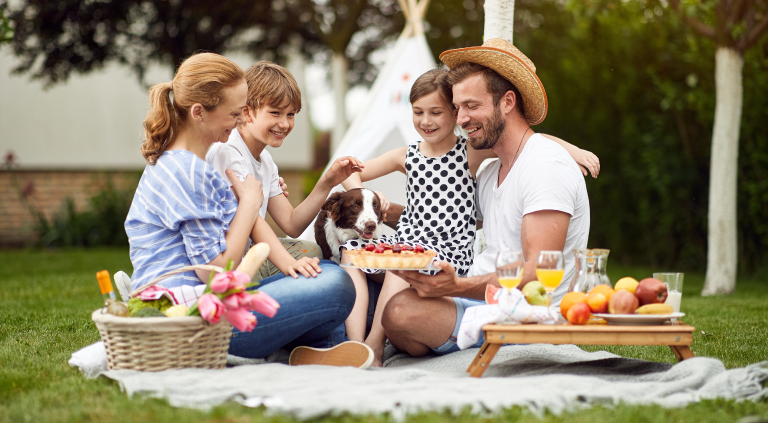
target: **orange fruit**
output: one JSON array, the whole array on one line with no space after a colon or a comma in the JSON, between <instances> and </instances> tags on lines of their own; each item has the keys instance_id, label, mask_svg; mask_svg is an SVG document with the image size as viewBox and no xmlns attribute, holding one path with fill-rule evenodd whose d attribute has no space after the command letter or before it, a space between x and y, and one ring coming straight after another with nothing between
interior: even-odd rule
<instances>
[{"instance_id":1,"label":"orange fruit","mask_svg":"<svg viewBox=\"0 0 768 423\"><path fill-rule=\"evenodd\" d=\"M604 295L606 299L606 300L610 300L610 298L614 293L615 292L609 285L601 284L593 288L589 293L589 295L600 293Z\"/></svg>"},{"instance_id":2,"label":"orange fruit","mask_svg":"<svg viewBox=\"0 0 768 423\"><path fill-rule=\"evenodd\" d=\"M560 308L562 316L567 316L567 312L569 308L575 304L580 303L586 303L587 295L581 292L568 292L563 298L560 304Z\"/></svg>"}]
</instances>

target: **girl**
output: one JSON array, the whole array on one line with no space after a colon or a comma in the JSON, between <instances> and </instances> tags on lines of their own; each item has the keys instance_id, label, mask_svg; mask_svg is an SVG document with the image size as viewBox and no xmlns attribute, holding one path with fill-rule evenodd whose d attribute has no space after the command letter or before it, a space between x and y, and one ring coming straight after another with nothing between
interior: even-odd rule
<instances>
[{"instance_id":1,"label":"girl","mask_svg":"<svg viewBox=\"0 0 768 423\"><path fill-rule=\"evenodd\" d=\"M262 186L253 175L245 175L242 182L227 168L225 177L205 162L206 151L215 141L226 141L236 126L244 123L243 110L246 106L248 87L242 70L230 60L211 52L192 56L181 64L173 81L156 85L150 90L151 109L144 122L145 136L141 151L148 163L136 191L125 225L130 245L130 255L134 268L132 288L138 288L160 275L182 266L194 264L209 264L224 267L229 259L237 265L243 256L247 241L260 219L258 212L263 200ZM259 289L273 297L282 307L272 319L253 312L259 323L252 332L235 331L230 343L230 353L241 357L264 358L279 348L304 346L331 347L336 342L328 337L347 317L354 303L354 287L348 275L334 263L320 261L319 266L322 271L316 278L275 276L262 280ZM310 364L338 356L348 365L363 366L373 355L365 345L346 343L307 357L301 364ZM208 280L208 271L184 272L160 282L163 286L198 285Z\"/></svg>"},{"instance_id":2,"label":"girl","mask_svg":"<svg viewBox=\"0 0 768 423\"><path fill-rule=\"evenodd\" d=\"M447 82L448 70L434 69L419 77L412 87L409 99L412 105L414 126L425 141L390 151L378 158L365 162L362 173L353 175L343 183L344 189L361 188L363 182L397 171L407 175L407 205L398 223L397 235L379 240L391 244L399 242L409 245L419 245L438 252L438 259L452 264L460 276L466 275L473 260L473 247L476 227L475 214L475 176L481 163L486 159L495 157L492 150L475 150L467 143L467 139L453 134L456 126L451 87ZM408 286L404 281L390 272L385 272L382 289L375 311L373 325L365 342L375 351L374 365L381 365L385 336L381 323L381 314L388 300L395 294ZM346 268L357 288L357 299L352 312L346 322L348 337L353 340L362 340L365 335L365 323L368 297L365 273L381 274L381 271ZM577 162L585 166L596 160L593 155L556 138L547 136L565 147ZM350 240L342 246L342 263L350 262L344 251L361 247L362 241Z\"/></svg>"}]
</instances>

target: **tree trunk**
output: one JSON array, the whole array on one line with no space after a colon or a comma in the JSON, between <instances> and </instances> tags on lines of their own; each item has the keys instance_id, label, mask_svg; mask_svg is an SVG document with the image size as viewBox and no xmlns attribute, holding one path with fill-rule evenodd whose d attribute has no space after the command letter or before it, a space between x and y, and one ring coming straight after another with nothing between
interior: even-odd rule
<instances>
[{"instance_id":1,"label":"tree trunk","mask_svg":"<svg viewBox=\"0 0 768 423\"><path fill-rule=\"evenodd\" d=\"M484 29L484 41L493 38L498 38L513 42L514 6L514 0L486 0L484 3L484 12L485 16Z\"/></svg>"},{"instance_id":2,"label":"tree trunk","mask_svg":"<svg viewBox=\"0 0 768 423\"><path fill-rule=\"evenodd\" d=\"M348 61L344 54L335 52L332 59L331 69L332 73L332 85L334 94L335 112L335 122L332 130L331 145L331 154L333 154L341 143L348 126L346 108L346 96L348 89L348 82L347 78L348 68Z\"/></svg>"},{"instance_id":3,"label":"tree trunk","mask_svg":"<svg viewBox=\"0 0 768 423\"><path fill-rule=\"evenodd\" d=\"M736 279L738 258L737 229L737 191L738 147L743 95L742 79L743 55L731 47L719 46L716 53L716 103L711 156L708 226L708 249L706 279L702 295L717 295L728 294L734 291Z\"/></svg>"}]
</instances>

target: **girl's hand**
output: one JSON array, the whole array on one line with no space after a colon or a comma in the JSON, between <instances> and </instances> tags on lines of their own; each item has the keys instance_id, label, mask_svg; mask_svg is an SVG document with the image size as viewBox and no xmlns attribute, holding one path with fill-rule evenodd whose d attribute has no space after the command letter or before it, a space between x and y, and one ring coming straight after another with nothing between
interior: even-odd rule
<instances>
[{"instance_id":1,"label":"girl's hand","mask_svg":"<svg viewBox=\"0 0 768 423\"><path fill-rule=\"evenodd\" d=\"M390 204L382 192L376 191L373 192L379 197L380 203L380 209L384 218L385 218L388 210L389 210Z\"/></svg>"},{"instance_id":2,"label":"girl's hand","mask_svg":"<svg viewBox=\"0 0 768 423\"><path fill-rule=\"evenodd\" d=\"M283 191L283 195L287 197L288 197L289 193L288 191L288 187L283 178L284 177L279 177L279 182L281 190Z\"/></svg>"},{"instance_id":3,"label":"girl's hand","mask_svg":"<svg viewBox=\"0 0 768 423\"><path fill-rule=\"evenodd\" d=\"M292 266L288 270L289 275L293 277L294 279L298 278L298 273L308 278L311 277L316 277L321 271L319 264L319 258L302 257L294 262Z\"/></svg>"},{"instance_id":4,"label":"girl's hand","mask_svg":"<svg viewBox=\"0 0 768 423\"><path fill-rule=\"evenodd\" d=\"M341 183L354 173L358 172L362 172L363 166L362 162L355 158L350 156L345 156L335 160L328 170L323 176L321 180L325 179L325 183L329 184L331 188Z\"/></svg>"},{"instance_id":5,"label":"girl's hand","mask_svg":"<svg viewBox=\"0 0 768 423\"><path fill-rule=\"evenodd\" d=\"M586 176L588 175L588 170L595 179L599 175L600 169L600 164L599 159L596 155L589 151L580 149L572 156L577 163L581 169L582 173Z\"/></svg>"},{"instance_id":6,"label":"girl's hand","mask_svg":"<svg viewBox=\"0 0 768 423\"><path fill-rule=\"evenodd\" d=\"M252 175L248 174L246 177L245 181L241 182L234 172L230 169L226 169L226 175L230 180L232 184L232 189L237 199L239 204L249 203L257 208L260 208L263 202L263 192L261 183Z\"/></svg>"}]
</instances>

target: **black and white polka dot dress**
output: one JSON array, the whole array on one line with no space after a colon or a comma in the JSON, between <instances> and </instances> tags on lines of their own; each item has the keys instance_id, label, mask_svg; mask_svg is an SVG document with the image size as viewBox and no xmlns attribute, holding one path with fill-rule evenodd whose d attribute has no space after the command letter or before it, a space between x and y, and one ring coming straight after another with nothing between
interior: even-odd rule
<instances>
[{"instance_id":1,"label":"black and white polka dot dress","mask_svg":"<svg viewBox=\"0 0 768 423\"><path fill-rule=\"evenodd\" d=\"M392 244L397 242L411 245L420 245L437 252L439 260L450 262L456 269L458 275L466 275L473 260L473 247L476 229L475 209L475 180L470 174L467 153L466 138L460 136L454 148L443 156L431 158L423 156L418 149L419 143L408 146L405 162L407 181L406 193L408 202L397 225L397 233L391 237L383 237L379 240ZM357 249L365 243L357 238L346 242L342 247L349 249Z\"/></svg>"}]
</instances>

